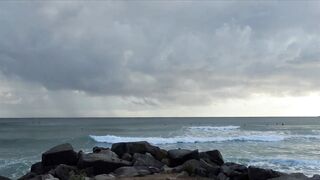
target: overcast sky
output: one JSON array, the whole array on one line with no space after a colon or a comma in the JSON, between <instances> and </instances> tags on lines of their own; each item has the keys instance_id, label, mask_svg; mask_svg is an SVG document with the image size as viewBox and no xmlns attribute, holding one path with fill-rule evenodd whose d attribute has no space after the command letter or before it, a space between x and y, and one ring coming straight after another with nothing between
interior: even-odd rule
<instances>
[{"instance_id":1,"label":"overcast sky","mask_svg":"<svg viewBox=\"0 0 320 180\"><path fill-rule=\"evenodd\" d=\"M72 116L251 116L320 115L320 1L201 1L197 2L185 1L52 1L45 2L34 1L0 1L0 117Z\"/></svg>"}]
</instances>

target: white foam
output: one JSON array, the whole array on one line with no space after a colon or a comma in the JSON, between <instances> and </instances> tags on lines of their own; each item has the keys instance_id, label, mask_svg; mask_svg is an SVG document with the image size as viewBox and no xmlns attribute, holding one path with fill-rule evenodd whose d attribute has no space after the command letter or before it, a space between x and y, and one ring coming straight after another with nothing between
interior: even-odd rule
<instances>
[{"instance_id":1,"label":"white foam","mask_svg":"<svg viewBox=\"0 0 320 180\"><path fill-rule=\"evenodd\" d=\"M235 126L229 125L231 126L193 126L188 128L188 129L195 130L208 130L206 131L210 130L225 131L233 130L238 129L241 127L239 126Z\"/></svg>"},{"instance_id":2,"label":"white foam","mask_svg":"<svg viewBox=\"0 0 320 180\"><path fill-rule=\"evenodd\" d=\"M90 135L90 136L94 141L98 142L109 143L126 142L143 141L147 141L153 144L166 144L187 143L199 143L214 142L235 141L253 141L268 142L281 141L285 139L286 138L280 135L258 135L240 136L236 136L222 137L224 136L216 137L199 137L183 136L167 137L169 138L159 137L125 137L110 135L100 136Z\"/></svg>"}]
</instances>

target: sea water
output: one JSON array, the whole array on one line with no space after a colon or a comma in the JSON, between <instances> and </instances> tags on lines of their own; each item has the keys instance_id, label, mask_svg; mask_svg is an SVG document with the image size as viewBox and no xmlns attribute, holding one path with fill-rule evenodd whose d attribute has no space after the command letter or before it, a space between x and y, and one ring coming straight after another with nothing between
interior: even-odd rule
<instances>
[{"instance_id":1,"label":"sea water","mask_svg":"<svg viewBox=\"0 0 320 180\"><path fill-rule=\"evenodd\" d=\"M198 149L202 151L216 149L220 150L225 160L248 165L253 165L265 168L270 168L285 172L301 172L310 176L320 172L320 117L287 117L277 118L273 117L253 118L221 118L217 117L211 118L158 118L153 118L20 118L0 119L0 175L7 176L15 179L29 171L32 164L41 160L41 153L53 146L63 143L71 143L75 149L90 152L93 146L110 147L112 143L127 141L146 141L165 149L183 148L190 149Z\"/></svg>"}]
</instances>

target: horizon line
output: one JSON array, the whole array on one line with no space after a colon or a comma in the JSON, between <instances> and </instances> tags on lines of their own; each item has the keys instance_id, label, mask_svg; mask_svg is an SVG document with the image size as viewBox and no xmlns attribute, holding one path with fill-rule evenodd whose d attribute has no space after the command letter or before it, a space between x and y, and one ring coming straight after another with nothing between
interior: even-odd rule
<instances>
[{"instance_id":1,"label":"horizon line","mask_svg":"<svg viewBox=\"0 0 320 180\"><path fill-rule=\"evenodd\" d=\"M69 119L73 118L77 118L81 119L86 118L94 118L98 119L99 118L103 119L104 118L108 119L113 118L117 118L121 119L128 118L128 119L133 118L131 119L138 118L298 118L302 117L305 118L316 117L320 117L320 116L73 116L75 117L69 116L64 116L66 117L60 116L55 117L53 116L48 116L50 117L42 116L35 117L37 116L33 117L0 117L0 119L27 119L48 118L46 119L55 118L59 119L62 118L69 118Z\"/></svg>"}]
</instances>

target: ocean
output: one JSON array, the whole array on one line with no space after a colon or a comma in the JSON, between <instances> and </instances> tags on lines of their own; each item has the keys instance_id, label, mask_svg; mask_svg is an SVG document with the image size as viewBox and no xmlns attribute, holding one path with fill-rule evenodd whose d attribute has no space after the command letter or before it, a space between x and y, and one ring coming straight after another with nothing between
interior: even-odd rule
<instances>
[{"instance_id":1,"label":"ocean","mask_svg":"<svg viewBox=\"0 0 320 180\"><path fill-rule=\"evenodd\" d=\"M165 149L181 148L196 149L203 151L215 149L220 150L225 160L248 165L253 165L265 168L270 168L285 172L302 172L309 176L320 172L320 117L257 117L225 118L215 117L197 118L193 117L187 118L159 118L152 118L4 118L0 119L0 175L15 179L27 172L32 164L41 160L41 153L52 147L61 143L71 143L75 149L90 152L94 146L110 147L112 143L124 141L140 141L144 140Z\"/></svg>"}]
</instances>

